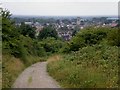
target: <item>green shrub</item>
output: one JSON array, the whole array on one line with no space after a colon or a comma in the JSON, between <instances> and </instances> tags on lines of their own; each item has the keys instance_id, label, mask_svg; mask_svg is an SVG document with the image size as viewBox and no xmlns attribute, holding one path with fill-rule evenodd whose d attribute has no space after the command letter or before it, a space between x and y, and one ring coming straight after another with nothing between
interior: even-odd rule
<instances>
[{"instance_id":1,"label":"green shrub","mask_svg":"<svg viewBox=\"0 0 120 90\"><path fill-rule=\"evenodd\" d=\"M58 40L57 40L54 38L49 37L45 39L43 39L40 43L43 48L44 46L45 51L49 53L49 52L52 53L56 53L60 51L60 50L63 46L64 45L62 41Z\"/></svg>"},{"instance_id":2,"label":"green shrub","mask_svg":"<svg viewBox=\"0 0 120 90\"><path fill-rule=\"evenodd\" d=\"M41 30L38 36L38 39L43 40L41 39L45 39L49 37L52 37L56 39L58 38L57 31L51 26L46 26L48 27L44 27L42 31Z\"/></svg>"},{"instance_id":3,"label":"green shrub","mask_svg":"<svg viewBox=\"0 0 120 90\"><path fill-rule=\"evenodd\" d=\"M116 31L112 28L88 28L90 29L86 29L79 31L76 35L76 37L75 35L69 43L67 47L68 50L69 48L69 51L67 52L74 51L78 51L79 49L80 48L88 46L93 46L97 44L99 44L105 40L108 42L110 41L113 42L114 38L116 40L114 42L118 43L117 42L118 39L116 39L117 37L118 36L114 37L115 35L114 36L109 34L109 33L113 33L111 31L115 31L114 34ZM109 38L113 39L113 40L109 40L111 39ZM107 39L108 37L109 39ZM63 51L65 51L64 49Z\"/></svg>"},{"instance_id":4,"label":"green shrub","mask_svg":"<svg viewBox=\"0 0 120 90\"><path fill-rule=\"evenodd\" d=\"M47 68L50 75L58 81L62 87L69 88L114 88L118 87L118 82L117 84L118 78L118 47L115 46L113 47L106 45L95 45L93 46L87 46L80 49L78 50L80 51L73 52L65 55L64 54L62 59L58 61L53 61L48 64L48 68Z\"/></svg>"},{"instance_id":5,"label":"green shrub","mask_svg":"<svg viewBox=\"0 0 120 90\"><path fill-rule=\"evenodd\" d=\"M119 36L120 30L117 28L114 29L110 31L112 32L109 32L107 39L109 44L113 46L120 46L120 34Z\"/></svg>"}]
</instances>

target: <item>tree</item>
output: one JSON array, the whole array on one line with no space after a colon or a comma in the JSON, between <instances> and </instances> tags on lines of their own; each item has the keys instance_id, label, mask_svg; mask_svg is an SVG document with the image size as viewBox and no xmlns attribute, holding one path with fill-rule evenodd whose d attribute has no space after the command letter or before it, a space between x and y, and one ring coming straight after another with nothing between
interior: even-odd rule
<instances>
[{"instance_id":1,"label":"tree","mask_svg":"<svg viewBox=\"0 0 120 90\"><path fill-rule=\"evenodd\" d=\"M43 28L42 32L41 30L38 36L38 39L46 39L48 37L54 37L56 40L58 38L57 31L53 28L49 26L44 28Z\"/></svg>"},{"instance_id":2,"label":"tree","mask_svg":"<svg viewBox=\"0 0 120 90\"><path fill-rule=\"evenodd\" d=\"M74 36L80 31L80 27L78 26L77 25L73 31L72 36Z\"/></svg>"},{"instance_id":3,"label":"tree","mask_svg":"<svg viewBox=\"0 0 120 90\"><path fill-rule=\"evenodd\" d=\"M11 19L10 18L12 14L10 13L11 12L6 9L4 10L2 9L1 13L2 11L2 17L7 19Z\"/></svg>"},{"instance_id":4,"label":"tree","mask_svg":"<svg viewBox=\"0 0 120 90\"><path fill-rule=\"evenodd\" d=\"M18 54L18 49L17 51L18 46L17 42L18 44L20 37L19 39L20 35L17 29L17 28L14 23L11 19L10 17L11 15L9 11L5 9L4 11L2 8L2 38L3 44L2 42L3 46L4 47L2 47L4 52L6 53L6 51L10 53L11 54L15 55Z\"/></svg>"},{"instance_id":5,"label":"tree","mask_svg":"<svg viewBox=\"0 0 120 90\"><path fill-rule=\"evenodd\" d=\"M18 33L16 29L16 27L15 27L13 22L10 18L11 15L9 11L5 9L4 11L2 8L2 37L3 41L8 41L13 38L16 38L16 35L18 38Z\"/></svg>"},{"instance_id":6,"label":"tree","mask_svg":"<svg viewBox=\"0 0 120 90\"><path fill-rule=\"evenodd\" d=\"M29 25L26 25L26 24L22 22L20 28L20 30L19 30L22 35L32 37L30 38L35 38L35 32L36 34L35 30L36 28Z\"/></svg>"}]
</instances>

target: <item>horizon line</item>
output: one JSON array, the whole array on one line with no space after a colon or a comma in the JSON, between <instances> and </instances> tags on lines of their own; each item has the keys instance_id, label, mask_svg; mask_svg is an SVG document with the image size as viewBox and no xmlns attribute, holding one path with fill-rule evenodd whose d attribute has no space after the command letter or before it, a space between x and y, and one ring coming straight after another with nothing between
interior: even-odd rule
<instances>
[{"instance_id":1,"label":"horizon line","mask_svg":"<svg viewBox=\"0 0 120 90\"><path fill-rule=\"evenodd\" d=\"M60 16L65 17L63 16L67 17L71 17L72 16L72 17L81 16L106 16L104 17L109 16L117 16L119 15L24 15L16 14L12 14L12 16L54 16L52 17Z\"/></svg>"}]
</instances>

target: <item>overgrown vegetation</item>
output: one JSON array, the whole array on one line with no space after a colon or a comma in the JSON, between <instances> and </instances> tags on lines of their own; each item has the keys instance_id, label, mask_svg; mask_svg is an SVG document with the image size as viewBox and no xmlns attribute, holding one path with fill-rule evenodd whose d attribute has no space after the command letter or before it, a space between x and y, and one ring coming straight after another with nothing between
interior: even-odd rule
<instances>
[{"instance_id":1,"label":"overgrown vegetation","mask_svg":"<svg viewBox=\"0 0 120 90\"><path fill-rule=\"evenodd\" d=\"M2 32L3 30L2 37L3 40L2 44L2 48L3 54L2 52L3 58L3 68L2 66L3 74L3 83L2 87L5 88L10 88L22 70L34 63L42 61L46 61L47 57L53 53L57 53L58 51L62 46L62 41L58 40L57 39L57 35L55 31L50 27L45 28L45 33L47 33L43 36L43 39L40 38L41 37L39 34L39 38L35 38L35 27L32 27L23 23L21 23L21 26L16 26L14 22L15 21L12 21L10 17L11 15L9 11L7 10L2 10ZM43 33L41 32L41 35L45 34ZM54 32L51 34L49 33ZM11 68L8 68L9 67ZM16 68L17 67L19 68Z\"/></svg>"},{"instance_id":2,"label":"overgrown vegetation","mask_svg":"<svg viewBox=\"0 0 120 90\"><path fill-rule=\"evenodd\" d=\"M107 45L112 45L112 46L116 45L114 46L119 46L120 42L118 39L119 38L120 38L119 34L118 36L119 31L118 28L87 28L89 29L81 30L76 36L75 35L69 43L68 42L65 48L64 50L63 48L63 52L67 52L69 53L71 51L78 51L79 49L80 48L88 46L92 46L96 44L99 44L106 40L107 42L105 43L110 43Z\"/></svg>"},{"instance_id":3,"label":"overgrown vegetation","mask_svg":"<svg viewBox=\"0 0 120 90\"><path fill-rule=\"evenodd\" d=\"M22 23L20 27L15 25L14 21L12 21L10 17L11 15L9 11L7 10L2 10L2 31L3 31L2 35L3 43L2 41L3 68L2 66L3 74L3 88L10 88L13 84L15 80L18 76L24 69L32 64L33 64L40 61L46 61L47 57L52 56L54 56L54 58L50 58L49 61L47 69L50 75L56 79L61 85L62 87L73 88L109 88L114 87L114 88L118 87L118 50L120 45L120 41L118 40L120 37L118 34L119 32L118 28L93 28L95 27L85 29L74 33L73 37L69 42L65 42L58 38L57 33L54 28L50 26L46 27L41 31L40 32L38 37L35 37L35 27L32 27L23 23ZM30 80L28 81L31 81L31 77Z\"/></svg>"},{"instance_id":4,"label":"overgrown vegetation","mask_svg":"<svg viewBox=\"0 0 120 90\"><path fill-rule=\"evenodd\" d=\"M13 83L16 79L17 76L18 78L19 73L21 73L25 67L25 66L20 59L19 59L7 54L8 55L3 55L3 56L2 60L3 58L2 66L2 71L3 69L2 74L2 88L7 88L11 87Z\"/></svg>"},{"instance_id":5,"label":"overgrown vegetation","mask_svg":"<svg viewBox=\"0 0 120 90\"><path fill-rule=\"evenodd\" d=\"M119 76L118 75L118 51L120 42L118 40L119 36L118 35L118 28L90 28L87 30L82 30L75 36L73 38L69 43L68 42L65 48L64 46L63 52L66 52L66 54L62 54L62 59L57 61L53 61L49 62L48 66L48 70L49 74L53 77L59 82L62 87L69 88L118 88L119 83L118 80Z\"/></svg>"},{"instance_id":6,"label":"overgrown vegetation","mask_svg":"<svg viewBox=\"0 0 120 90\"><path fill-rule=\"evenodd\" d=\"M53 28L51 27L53 26L46 26L48 27L44 27L42 31L41 30L38 36L38 39L42 40L40 39L46 39L48 37L54 37L56 40L58 38L57 31Z\"/></svg>"}]
</instances>

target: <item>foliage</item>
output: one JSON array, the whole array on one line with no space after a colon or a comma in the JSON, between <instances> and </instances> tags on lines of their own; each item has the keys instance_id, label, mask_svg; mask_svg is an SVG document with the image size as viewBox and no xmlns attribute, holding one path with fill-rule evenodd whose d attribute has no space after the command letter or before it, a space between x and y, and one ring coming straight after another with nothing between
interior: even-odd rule
<instances>
[{"instance_id":1,"label":"foliage","mask_svg":"<svg viewBox=\"0 0 120 90\"><path fill-rule=\"evenodd\" d=\"M22 64L21 60L12 56L7 54L6 56L4 53L3 57L2 68L2 88L10 88L13 84L17 77L18 77L19 73L21 73L25 67L23 63Z\"/></svg>"},{"instance_id":2,"label":"foliage","mask_svg":"<svg viewBox=\"0 0 120 90\"><path fill-rule=\"evenodd\" d=\"M44 61L47 59L40 57L36 56L32 56L28 55L30 56L26 56L25 55L26 59L23 64L23 59L15 58L15 57L8 54L4 54L3 56L2 69L2 77L3 75L2 80L2 88L11 88L15 81L18 76L24 69L32 64L36 63L37 62Z\"/></svg>"},{"instance_id":3,"label":"foliage","mask_svg":"<svg viewBox=\"0 0 120 90\"><path fill-rule=\"evenodd\" d=\"M118 56L119 42L118 40L119 36L118 32L119 32L117 28L87 28L89 29L82 30L75 36L74 36L70 42L66 43L63 49L62 48L62 52L68 52L61 55L64 57L60 60L56 61L52 61L48 63L48 65L47 69L50 75L58 81L62 87L67 88L118 88L118 62Z\"/></svg>"},{"instance_id":4,"label":"foliage","mask_svg":"<svg viewBox=\"0 0 120 90\"><path fill-rule=\"evenodd\" d=\"M30 38L35 38L35 32L36 34L35 30L36 28L29 25L24 24L26 23L21 23L19 31L22 35L32 37Z\"/></svg>"},{"instance_id":5,"label":"foliage","mask_svg":"<svg viewBox=\"0 0 120 90\"><path fill-rule=\"evenodd\" d=\"M58 37L56 30L50 26L46 26L48 27L44 27L42 31L41 30L38 36L38 39L46 39L48 37L54 37L56 40Z\"/></svg>"},{"instance_id":6,"label":"foliage","mask_svg":"<svg viewBox=\"0 0 120 90\"><path fill-rule=\"evenodd\" d=\"M63 55L63 57L61 60L57 61L53 61L49 62L48 66L47 70L48 69L49 74L53 77L59 82L62 87L67 88L117 88L118 86L118 82L117 84L118 78L118 49L116 46L112 47L111 47L104 45L96 45L94 46L90 46L84 47L78 51L77 52L73 52L70 54Z\"/></svg>"},{"instance_id":7,"label":"foliage","mask_svg":"<svg viewBox=\"0 0 120 90\"><path fill-rule=\"evenodd\" d=\"M107 39L109 44L113 46L120 46L120 35L117 33L120 33L120 30L117 28L113 28L115 29L111 30L111 32L109 32Z\"/></svg>"},{"instance_id":8,"label":"foliage","mask_svg":"<svg viewBox=\"0 0 120 90\"><path fill-rule=\"evenodd\" d=\"M78 51L80 47L81 48L88 46L92 46L100 43L104 40L102 39L106 39L108 41L107 42L109 42L109 40L108 40L107 39L109 36L109 38L113 35L108 35L110 32L112 34L111 30L112 31L114 32L114 29L110 28L89 28L87 29L81 30L81 31L77 33L77 35L73 37L71 41L67 44L65 49L69 49L66 51L70 52L68 51ZM115 39L116 37L116 40L118 40L116 36L114 34L115 37L112 37ZM62 50L65 51L67 50ZM110 42L111 41L112 41L111 39ZM117 43L117 41L115 42ZM115 46L115 43L114 44Z\"/></svg>"},{"instance_id":9,"label":"foliage","mask_svg":"<svg viewBox=\"0 0 120 90\"><path fill-rule=\"evenodd\" d=\"M3 66L2 68L3 72L3 83L2 88L10 88L14 82L17 77L21 72L24 68L24 67L28 67L28 66L37 62L44 61L46 60L46 58L42 58L46 55L46 53L43 47L39 44L37 40L34 39L34 35L33 28L29 26L21 26L21 28L16 26L13 21L12 21L10 17L11 15L9 11L7 10L3 10L2 13L2 37L3 41L2 44ZM24 28L26 29L23 29ZM16 68L17 67L19 68Z\"/></svg>"},{"instance_id":10,"label":"foliage","mask_svg":"<svg viewBox=\"0 0 120 90\"><path fill-rule=\"evenodd\" d=\"M13 21L10 20L10 16L11 16L10 12L7 10L3 11L2 9L2 40L4 41L8 41L12 39L12 38L16 38L20 36L19 35L17 31L15 25L14 27Z\"/></svg>"},{"instance_id":11,"label":"foliage","mask_svg":"<svg viewBox=\"0 0 120 90\"><path fill-rule=\"evenodd\" d=\"M21 38L19 42L22 44L23 48L25 48L25 50L21 52L25 52L26 49L26 54L30 55L39 56L45 56L45 51L43 47L41 46L37 40L34 40L29 37L25 37L21 35L20 38Z\"/></svg>"},{"instance_id":12,"label":"foliage","mask_svg":"<svg viewBox=\"0 0 120 90\"><path fill-rule=\"evenodd\" d=\"M43 48L44 46L44 48L46 52L55 53L59 52L62 47L63 47L64 43L62 41L58 40L56 40L56 39L52 37L47 37L49 38L43 39L40 43Z\"/></svg>"},{"instance_id":13,"label":"foliage","mask_svg":"<svg viewBox=\"0 0 120 90\"><path fill-rule=\"evenodd\" d=\"M7 88L11 86L18 75L24 68L30 65L40 61L45 61L47 54L49 57L49 55L58 53L62 53L63 58L60 59L62 60L57 60L58 57L53 60L50 61L48 65L48 72L64 87L72 88L85 87L114 87L118 87L117 81L118 79L117 72L118 74L118 50L117 52L119 44L120 46L119 38L119 34L118 36L119 30L116 28L88 28L81 30L76 34L74 33L73 39L68 42L64 42L58 39L57 33L55 29L50 26L43 28L43 29L39 34L38 39L35 38L35 28L30 26L23 23L20 27L16 26L12 20L10 19L11 13L7 10L2 10L2 17L3 15L2 22L2 28L3 32L2 35L3 42L2 48L3 52L3 68L2 66L3 72L3 88ZM16 67L16 64L18 68L14 68ZM67 54L64 53L67 52Z\"/></svg>"},{"instance_id":14,"label":"foliage","mask_svg":"<svg viewBox=\"0 0 120 90\"><path fill-rule=\"evenodd\" d=\"M44 48L39 45L37 40L33 39L34 37L35 31L31 26L23 24L19 27L15 26L14 22L13 24L10 18L10 15L8 15L9 11L3 11L3 19L2 17L3 21L2 26L3 31L2 35L3 39L3 48L4 52L10 53L10 54L15 56L16 57L22 58L22 60L25 60L25 56L31 55L40 56L44 56L45 54ZM6 12L8 16L4 15Z\"/></svg>"},{"instance_id":15,"label":"foliage","mask_svg":"<svg viewBox=\"0 0 120 90\"><path fill-rule=\"evenodd\" d=\"M4 10L2 9L1 11L3 19L4 18L10 19L10 16L13 14L9 13L11 12L6 9Z\"/></svg>"}]
</instances>

